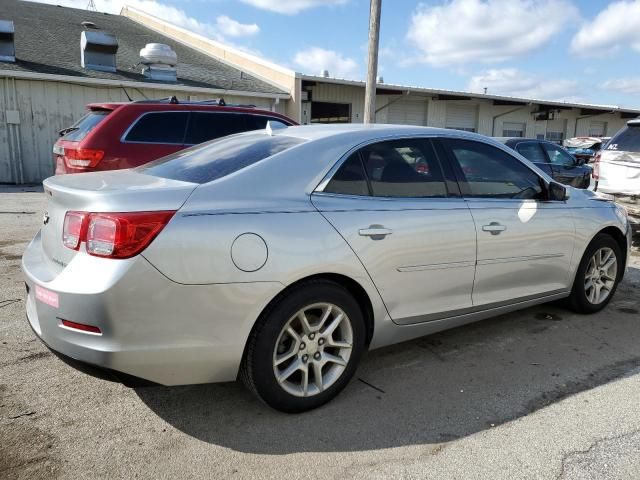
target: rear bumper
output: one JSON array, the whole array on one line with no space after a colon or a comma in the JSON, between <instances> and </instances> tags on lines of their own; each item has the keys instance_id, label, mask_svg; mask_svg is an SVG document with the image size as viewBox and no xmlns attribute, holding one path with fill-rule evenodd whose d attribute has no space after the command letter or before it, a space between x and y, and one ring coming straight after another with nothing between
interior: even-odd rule
<instances>
[{"instance_id":1,"label":"rear bumper","mask_svg":"<svg viewBox=\"0 0 640 480\"><path fill-rule=\"evenodd\" d=\"M282 284L267 282L252 284L183 285L168 280L141 256L123 261L97 258L84 254L77 254L66 268L52 280L44 281L42 252L39 233L27 248L23 257L22 266L28 290L26 305L27 318L36 335L51 349L71 359L163 385L172 385L232 381L236 379L246 341L256 318L264 307L282 288ZM98 335L74 330L62 326L62 319L99 327L102 333ZM57 308L36 298L35 290L36 284L55 295Z\"/></svg>"}]
</instances>

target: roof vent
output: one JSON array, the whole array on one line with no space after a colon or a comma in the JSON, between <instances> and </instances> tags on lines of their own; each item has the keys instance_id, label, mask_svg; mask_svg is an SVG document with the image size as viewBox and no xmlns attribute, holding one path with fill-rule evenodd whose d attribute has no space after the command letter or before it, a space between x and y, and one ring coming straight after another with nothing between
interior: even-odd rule
<instances>
[{"instance_id":1,"label":"roof vent","mask_svg":"<svg viewBox=\"0 0 640 480\"><path fill-rule=\"evenodd\" d=\"M81 64L83 68L100 71L111 72L116 72L116 54L118 50L118 43L115 35L103 31L97 30L95 31L85 31L81 32Z\"/></svg>"},{"instance_id":2,"label":"roof vent","mask_svg":"<svg viewBox=\"0 0 640 480\"><path fill-rule=\"evenodd\" d=\"M0 61L7 62L15 62L15 51L14 36L15 30L13 21L7 20L0 20Z\"/></svg>"},{"instance_id":3,"label":"roof vent","mask_svg":"<svg viewBox=\"0 0 640 480\"><path fill-rule=\"evenodd\" d=\"M83 21L82 20L81 25L87 29L97 29L97 27L95 23L90 21Z\"/></svg>"},{"instance_id":4,"label":"roof vent","mask_svg":"<svg viewBox=\"0 0 640 480\"><path fill-rule=\"evenodd\" d=\"M329 78L329 71L325 69L321 71L320 75L325 78Z\"/></svg>"},{"instance_id":5,"label":"roof vent","mask_svg":"<svg viewBox=\"0 0 640 480\"><path fill-rule=\"evenodd\" d=\"M154 80L169 82L177 82L177 56L176 52L172 50L170 46L158 43L148 43L140 52L141 62L144 66L142 70L143 75L147 78Z\"/></svg>"},{"instance_id":6,"label":"roof vent","mask_svg":"<svg viewBox=\"0 0 640 480\"><path fill-rule=\"evenodd\" d=\"M384 79L382 75L381 75L377 77L377 79L376 83L381 84L385 83L384 82Z\"/></svg>"}]
</instances>

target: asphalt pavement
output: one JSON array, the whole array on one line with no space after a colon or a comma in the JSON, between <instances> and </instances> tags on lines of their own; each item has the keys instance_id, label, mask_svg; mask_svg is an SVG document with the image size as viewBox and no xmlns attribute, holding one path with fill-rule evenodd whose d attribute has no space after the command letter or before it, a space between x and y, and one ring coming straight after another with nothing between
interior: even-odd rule
<instances>
[{"instance_id":1,"label":"asphalt pavement","mask_svg":"<svg viewBox=\"0 0 640 480\"><path fill-rule=\"evenodd\" d=\"M79 372L59 360L36 339L24 316L25 289L19 266L23 249L40 226L45 201L38 189L0 188L0 478L209 478L494 479L640 479L640 253L636 244L628 273L608 308L592 316L575 315L557 303L539 306L369 353L349 386L337 399L321 409L297 416L275 412L257 401L239 384L131 388Z\"/></svg>"}]
</instances>

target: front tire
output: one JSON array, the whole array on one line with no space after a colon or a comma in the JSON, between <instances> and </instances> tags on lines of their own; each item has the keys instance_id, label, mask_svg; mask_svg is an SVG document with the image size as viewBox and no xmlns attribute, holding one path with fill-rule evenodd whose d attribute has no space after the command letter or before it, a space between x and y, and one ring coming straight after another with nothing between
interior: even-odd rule
<instances>
[{"instance_id":1,"label":"front tire","mask_svg":"<svg viewBox=\"0 0 640 480\"><path fill-rule=\"evenodd\" d=\"M578 313L594 313L604 308L613 297L623 273L624 263L620 247L614 238L607 234L602 233L597 235L588 246L578 268L569 300L570 307Z\"/></svg>"},{"instance_id":2,"label":"front tire","mask_svg":"<svg viewBox=\"0 0 640 480\"><path fill-rule=\"evenodd\" d=\"M299 285L276 300L259 319L248 341L241 376L246 386L263 401L274 409L291 413L301 412L319 407L333 398L345 387L354 374L365 347L365 326L362 312L357 302L349 292L336 283L325 280L313 280Z\"/></svg>"}]
</instances>

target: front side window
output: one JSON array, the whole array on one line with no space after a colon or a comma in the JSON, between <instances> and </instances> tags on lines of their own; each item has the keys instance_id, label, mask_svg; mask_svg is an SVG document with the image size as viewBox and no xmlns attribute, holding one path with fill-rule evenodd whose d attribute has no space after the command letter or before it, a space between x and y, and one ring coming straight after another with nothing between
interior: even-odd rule
<instances>
[{"instance_id":1,"label":"front side window","mask_svg":"<svg viewBox=\"0 0 640 480\"><path fill-rule=\"evenodd\" d=\"M268 121L274 122L280 126L290 126L278 118L261 115L247 115L247 121L249 126L249 130L256 130L265 129Z\"/></svg>"},{"instance_id":2,"label":"front side window","mask_svg":"<svg viewBox=\"0 0 640 480\"><path fill-rule=\"evenodd\" d=\"M526 143L521 143L517 145L516 150L523 156L530 161L536 163L546 163L547 159L539 144L531 142Z\"/></svg>"},{"instance_id":3,"label":"front side window","mask_svg":"<svg viewBox=\"0 0 640 480\"><path fill-rule=\"evenodd\" d=\"M550 163L557 165L567 166L571 166L575 164L575 161L573 157L561 148L558 146L551 144L544 143L542 146L546 152L549 158Z\"/></svg>"},{"instance_id":4,"label":"front side window","mask_svg":"<svg viewBox=\"0 0 640 480\"><path fill-rule=\"evenodd\" d=\"M178 144L184 143L185 131L189 114L189 112L151 112L145 114L138 119L126 135L124 140L128 142Z\"/></svg>"},{"instance_id":5,"label":"front side window","mask_svg":"<svg viewBox=\"0 0 640 480\"><path fill-rule=\"evenodd\" d=\"M457 164L465 182L468 186L468 192L464 195L472 197L510 199L543 199L543 191L540 177L518 159L495 147L480 142L447 138L446 143L449 147Z\"/></svg>"}]
</instances>

